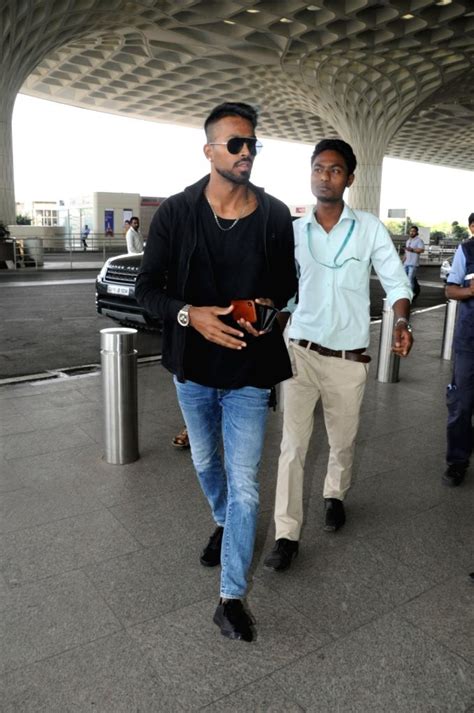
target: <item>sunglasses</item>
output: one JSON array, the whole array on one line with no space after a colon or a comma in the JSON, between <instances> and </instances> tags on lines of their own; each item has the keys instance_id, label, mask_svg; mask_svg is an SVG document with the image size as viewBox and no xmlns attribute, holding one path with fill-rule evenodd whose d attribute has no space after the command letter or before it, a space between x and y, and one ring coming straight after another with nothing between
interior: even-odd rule
<instances>
[{"instance_id":1,"label":"sunglasses","mask_svg":"<svg viewBox=\"0 0 474 713\"><path fill-rule=\"evenodd\" d=\"M230 154L237 155L241 150L245 143L246 144L251 155L254 156L262 149L262 143L254 137L234 137L225 142L210 142L209 145L221 145L226 146L227 150Z\"/></svg>"}]
</instances>

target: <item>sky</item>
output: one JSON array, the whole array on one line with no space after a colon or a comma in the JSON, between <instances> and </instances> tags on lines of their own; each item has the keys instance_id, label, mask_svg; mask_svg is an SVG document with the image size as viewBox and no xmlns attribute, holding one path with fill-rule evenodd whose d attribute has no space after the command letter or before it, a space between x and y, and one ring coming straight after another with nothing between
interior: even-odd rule
<instances>
[{"instance_id":1,"label":"sky","mask_svg":"<svg viewBox=\"0 0 474 713\"><path fill-rule=\"evenodd\" d=\"M65 200L98 191L137 193L143 196L166 196L178 192L208 172L208 163L203 156L204 134L202 130L155 122L139 120L77 108L20 94L17 98L13 116L13 145L16 201L27 203L36 200ZM386 220L388 208L405 208L411 219L429 225L456 220L465 226L468 214L474 210L474 172L466 171L386 158L383 167L380 218ZM312 204L314 200L310 190L310 159L313 146L269 139L259 134L264 147L254 163L252 181L289 205Z\"/></svg>"}]
</instances>

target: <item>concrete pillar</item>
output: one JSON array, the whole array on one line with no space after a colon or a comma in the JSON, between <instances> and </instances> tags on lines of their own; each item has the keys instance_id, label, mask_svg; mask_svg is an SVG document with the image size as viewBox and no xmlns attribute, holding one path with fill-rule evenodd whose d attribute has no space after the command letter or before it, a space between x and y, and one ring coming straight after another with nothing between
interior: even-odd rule
<instances>
[{"instance_id":1,"label":"concrete pillar","mask_svg":"<svg viewBox=\"0 0 474 713\"><path fill-rule=\"evenodd\" d=\"M382 175L383 149L375 150L368 144L359 144L353 141L348 137L347 141L351 144L357 159L357 167L355 173L355 180L348 194L348 203L353 208L367 211L379 216Z\"/></svg>"},{"instance_id":2,"label":"concrete pillar","mask_svg":"<svg viewBox=\"0 0 474 713\"><path fill-rule=\"evenodd\" d=\"M379 210L383 156L393 136L418 105L438 87L442 79L435 62L428 63L425 57L413 61L411 71L393 55L381 57L377 52L371 55L361 53L354 49L334 53L317 48L302 59L298 67L301 79L306 86L309 95L313 94L313 110L333 127L337 134L351 145L358 160L354 183L346 198L352 207L378 214ZM429 68L434 78L429 83L425 80Z\"/></svg>"},{"instance_id":3,"label":"concrete pillar","mask_svg":"<svg viewBox=\"0 0 474 713\"><path fill-rule=\"evenodd\" d=\"M16 216L14 190L13 157L11 121L12 119L12 109L4 104L3 108L0 104L0 221L5 225L16 223Z\"/></svg>"}]
</instances>

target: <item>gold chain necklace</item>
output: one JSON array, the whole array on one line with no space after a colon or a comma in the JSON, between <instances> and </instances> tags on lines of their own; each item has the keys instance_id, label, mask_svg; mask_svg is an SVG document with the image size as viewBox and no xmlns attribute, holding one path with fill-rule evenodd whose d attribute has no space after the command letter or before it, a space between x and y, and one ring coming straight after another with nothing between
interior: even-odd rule
<instances>
[{"instance_id":1,"label":"gold chain necklace","mask_svg":"<svg viewBox=\"0 0 474 713\"><path fill-rule=\"evenodd\" d=\"M227 232L231 230L231 229L235 227L242 217L245 211L245 209L248 203L248 197L243 205L240 215L232 223L229 227L224 227L220 224L219 219L207 195L205 195L207 201L210 207L216 223L217 227L223 232Z\"/></svg>"}]
</instances>

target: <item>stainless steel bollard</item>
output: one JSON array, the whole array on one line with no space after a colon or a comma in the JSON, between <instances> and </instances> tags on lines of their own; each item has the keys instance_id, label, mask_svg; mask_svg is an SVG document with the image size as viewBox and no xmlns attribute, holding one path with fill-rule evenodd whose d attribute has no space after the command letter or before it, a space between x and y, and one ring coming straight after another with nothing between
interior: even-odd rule
<instances>
[{"instance_id":1,"label":"stainless steel bollard","mask_svg":"<svg viewBox=\"0 0 474 713\"><path fill-rule=\"evenodd\" d=\"M394 316L393 311L387 299L384 298L378 357L377 374L377 381L384 383L395 383L399 381L399 371L400 357L391 351L393 338L393 332Z\"/></svg>"},{"instance_id":2,"label":"stainless steel bollard","mask_svg":"<svg viewBox=\"0 0 474 713\"><path fill-rule=\"evenodd\" d=\"M110 328L101 330L101 354L104 419L105 461L112 464L125 464L137 460L139 456L138 447L137 373L137 352L136 348L137 330L126 328Z\"/></svg>"},{"instance_id":3,"label":"stainless steel bollard","mask_svg":"<svg viewBox=\"0 0 474 713\"><path fill-rule=\"evenodd\" d=\"M448 299L447 301L443 335L441 354L441 358L447 360L452 360L453 341L459 300Z\"/></svg>"}]
</instances>

